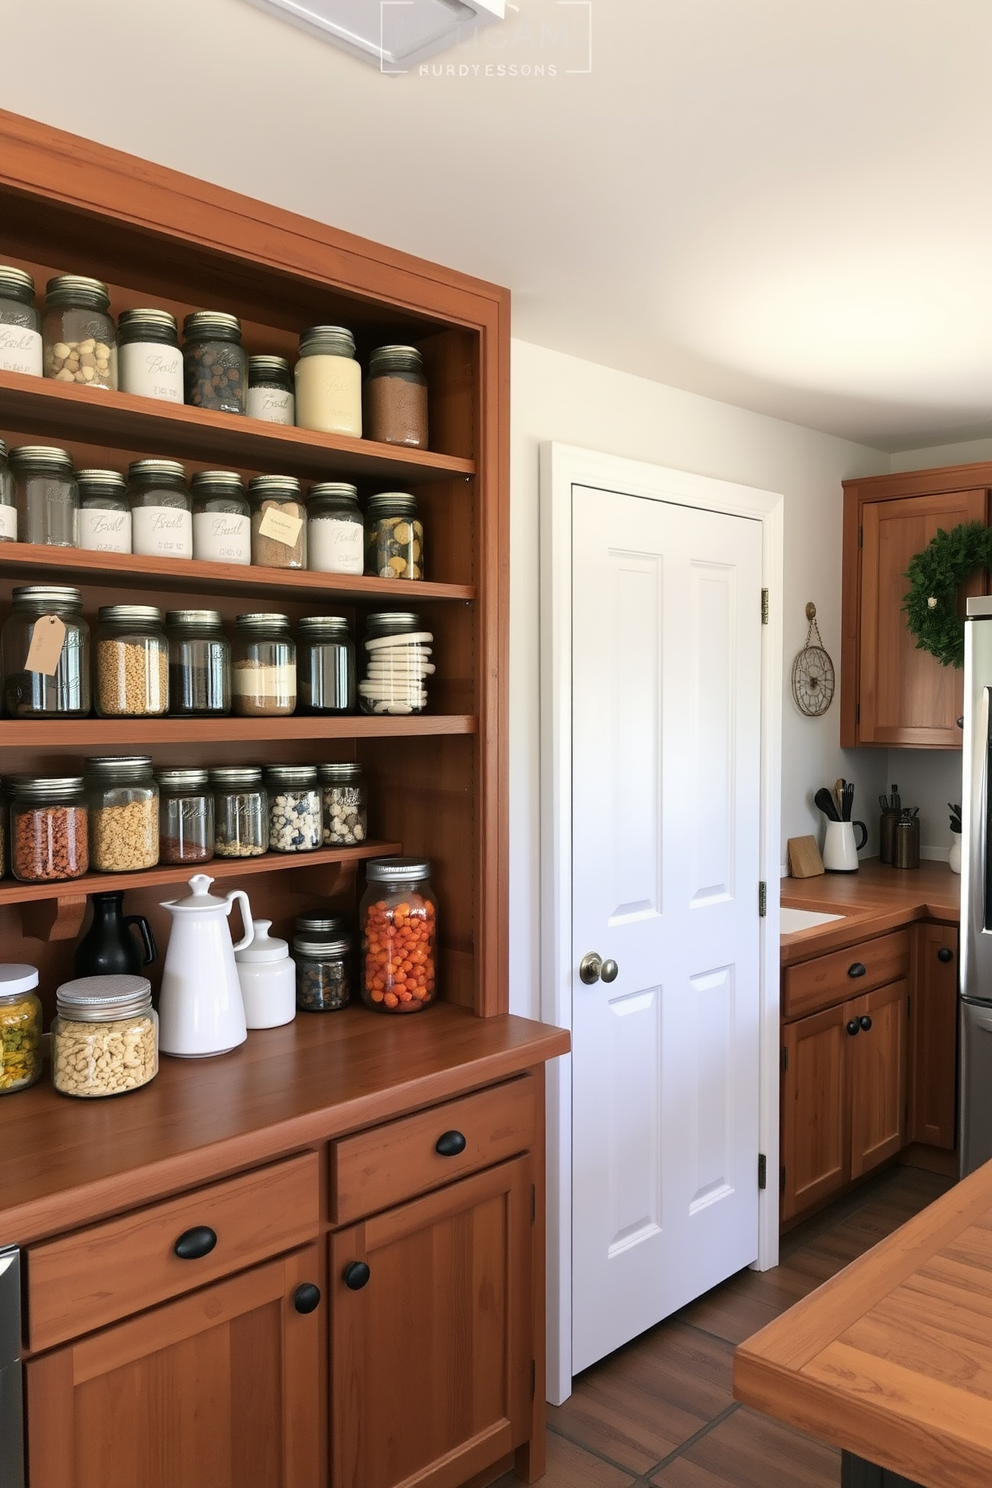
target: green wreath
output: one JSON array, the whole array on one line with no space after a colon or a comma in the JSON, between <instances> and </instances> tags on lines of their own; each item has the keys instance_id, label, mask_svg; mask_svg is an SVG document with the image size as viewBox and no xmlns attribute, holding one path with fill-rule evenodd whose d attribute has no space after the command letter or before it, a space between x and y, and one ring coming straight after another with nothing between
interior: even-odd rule
<instances>
[{"instance_id":1,"label":"green wreath","mask_svg":"<svg viewBox=\"0 0 992 1488\"><path fill-rule=\"evenodd\" d=\"M904 597L902 606L907 615L907 626L917 638L917 649L927 650L944 666L962 667L964 652L964 622L958 612L957 598L960 587L977 569L992 569L992 529L977 522L958 525L949 532L939 529L927 548L912 558L904 576L909 579L912 587Z\"/></svg>"}]
</instances>

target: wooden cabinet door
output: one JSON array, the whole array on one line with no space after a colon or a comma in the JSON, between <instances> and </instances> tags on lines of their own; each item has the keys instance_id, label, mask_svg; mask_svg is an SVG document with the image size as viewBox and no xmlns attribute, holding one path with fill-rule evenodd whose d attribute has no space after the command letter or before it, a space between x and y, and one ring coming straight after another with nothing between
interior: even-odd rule
<instances>
[{"instance_id":1,"label":"wooden cabinet door","mask_svg":"<svg viewBox=\"0 0 992 1488\"><path fill-rule=\"evenodd\" d=\"M857 1178L900 1151L906 1142L907 1035L909 984L904 978L844 1005L848 1026L855 1017L860 1022L857 1036L849 1037L847 1051L851 1121L851 1178Z\"/></svg>"},{"instance_id":2,"label":"wooden cabinet door","mask_svg":"<svg viewBox=\"0 0 992 1488\"><path fill-rule=\"evenodd\" d=\"M963 711L962 672L941 666L929 653L916 649L915 638L907 628L902 602L909 586L904 574L912 556L926 547L939 527L948 530L964 522L987 520L987 495L984 489L864 503L861 519L862 531L857 742L924 747L961 747L961 733L955 722ZM980 574L965 589L970 594L983 592Z\"/></svg>"},{"instance_id":3,"label":"wooden cabinet door","mask_svg":"<svg viewBox=\"0 0 992 1488\"><path fill-rule=\"evenodd\" d=\"M917 926L916 971L910 1018L911 1060L909 1140L949 1150L955 1147L958 1014L958 930L956 926L924 923Z\"/></svg>"},{"instance_id":4,"label":"wooden cabinet door","mask_svg":"<svg viewBox=\"0 0 992 1488\"><path fill-rule=\"evenodd\" d=\"M29 1476L32 1488L211 1488L320 1488L326 1480L324 1329L325 1302L309 1314L296 1311L293 1294L302 1283L322 1283L317 1246L310 1246L33 1358L26 1365Z\"/></svg>"},{"instance_id":5,"label":"wooden cabinet door","mask_svg":"<svg viewBox=\"0 0 992 1488\"><path fill-rule=\"evenodd\" d=\"M331 1415L333 1488L456 1488L528 1438L533 1376L528 1339L531 1333L530 1246L533 1195L530 1159L522 1156L336 1233L331 1238ZM357 1262L369 1269L365 1283L348 1270ZM351 1289L344 1278L349 1274L361 1289Z\"/></svg>"},{"instance_id":6,"label":"wooden cabinet door","mask_svg":"<svg viewBox=\"0 0 992 1488\"><path fill-rule=\"evenodd\" d=\"M781 1140L784 1181L781 1198L781 1219L786 1220L829 1197L848 1181L850 1168L845 1069L847 1036L844 1004L783 1026L781 1109Z\"/></svg>"}]
</instances>

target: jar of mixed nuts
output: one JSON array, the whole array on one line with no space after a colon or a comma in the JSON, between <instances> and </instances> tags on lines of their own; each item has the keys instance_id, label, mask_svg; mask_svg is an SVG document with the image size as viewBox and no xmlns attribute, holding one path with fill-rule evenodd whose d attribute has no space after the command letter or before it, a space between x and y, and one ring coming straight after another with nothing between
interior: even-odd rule
<instances>
[{"instance_id":1,"label":"jar of mixed nuts","mask_svg":"<svg viewBox=\"0 0 992 1488\"><path fill-rule=\"evenodd\" d=\"M20 541L53 546L73 547L77 546L77 519L79 496L71 459L64 449L46 446L18 446L10 450L10 460L15 482L15 502L17 510L17 533Z\"/></svg>"},{"instance_id":2,"label":"jar of mixed nuts","mask_svg":"<svg viewBox=\"0 0 992 1488\"><path fill-rule=\"evenodd\" d=\"M230 646L223 629L222 617L217 610L174 610L166 613L166 627L169 646L169 685L170 713L174 716L226 716L231 709Z\"/></svg>"},{"instance_id":3,"label":"jar of mixed nuts","mask_svg":"<svg viewBox=\"0 0 992 1488\"><path fill-rule=\"evenodd\" d=\"M277 355L257 355L248 358L248 388L246 413L250 417L281 425L295 425L295 402L293 377L288 360Z\"/></svg>"},{"instance_id":4,"label":"jar of mixed nuts","mask_svg":"<svg viewBox=\"0 0 992 1488\"><path fill-rule=\"evenodd\" d=\"M132 536L133 552L138 555L186 559L192 558L192 529L191 502L186 488L184 468L179 462L165 459L143 459L130 463L128 470L127 493L132 515Z\"/></svg>"},{"instance_id":5,"label":"jar of mixed nuts","mask_svg":"<svg viewBox=\"0 0 992 1488\"><path fill-rule=\"evenodd\" d=\"M43 370L43 345L41 331L41 317L35 305L35 288L32 276L26 272L11 266L1 266L0 271L0 369L30 375L42 376Z\"/></svg>"},{"instance_id":6,"label":"jar of mixed nuts","mask_svg":"<svg viewBox=\"0 0 992 1488\"><path fill-rule=\"evenodd\" d=\"M44 375L57 380L113 390L118 389L115 322L109 312L109 295L106 285L96 279L73 275L62 275L48 280L43 321Z\"/></svg>"},{"instance_id":7,"label":"jar of mixed nuts","mask_svg":"<svg viewBox=\"0 0 992 1488\"><path fill-rule=\"evenodd\" d=\"M169 864L203 863L214 856L215 828L214 799L208 785L207 769L189 769L159 770L155 775L160 794L159 817L159 845L160 861Z\"/></svg>"},{"instance_id":8,"label":"jar of mixed nuts","mask_svg":"<svg viewBox=\"0 0 992 1488\"><path fill-rule=\"evenodd\" d=\"M351 996L351 982L350 967L352 948L350 936L344 935L337 938L298 934L293 938L293 958L296 968L296 1007L301 1010L316 1012L335 1011L347 1005Z\"/></svg>"},{"instance_id":9,"label":"jar of mixed nuts","mask_svg":"<svg viewBox=\"0 0 992 1488\"><path fill-rule=\"evenodd\" d=\"M267 798L260 767L231 766L214 768L209 771L209 782L214 792L215 814L215 852L218 857L233 858L247 858L261 856L267 851L269 828Z\"/></svg>"},{"instance_id":10,"label":"jar of mixed nuts","mask_svg":"<svg viewBox=\"0 0 992 1488\"><path fill-rule=\"evenodd\" d=\"M246 412L247 374L247 357L242 345L241 323L236 316L220 311L198 311L186 316L183 325L183 351L185 402L206 409L242 415Z\"/></svg>"},{"instance_id":11,"label":"jar of mixed nuts","mask_svg":"<svg viewBox=\"0 0 992 1488\"><path fill-rule=\"evenodd\" d=\"M365 572L382 578L424 579L423 530L418 514L415 496L408 493L389 492L371 496L367 502L365 525Z\"/></svg>"},{"instance_id":12,"label":"jar of mixed nuts","mask_svg":"<svg viewBox=\"0 0 992 1488\"><path fill-rule=\"evenodd\" d=\"M429 882L430 862L411 858L371 858L366 866L367 888L360 904L362 971L362 996L367 1005L379 1011L401 1013L419 1011L436 999L437 905Z\"/></svg>"},{"instance_id":13,"label":"jar of mixed nuts","mask_svg":"<svg viewBox=\"0 0 992 1488\"><path fill-rule=\"evenodd\" d=\"M426 678L436 670L431 660L433 635L421 628L420 617L412 612L379 612L368 615L363 646L365 657L365 675L358 688L360 705L363 713L402 715L424 712L427 702Z\"/></svg>"},{"instance_id":14,"label":"jar of mixed nuts","mask_svg":"<svg viewBox=\"0 0 992 1488\"><path fill-rule=\"evenodd\" d=\"M22 882L51 882L78 878L87 872L89 865L88 842L88 816L81 777L44 778L16 776L9 777L6 783L13 796L10 812L11 866L14 876Z\"/></svg>"},{"instance_id":15,"label":"jar of mixed nuts","mask_svg":"<svg viewBox=\"0 0 992 1488\"><path fill-rule=\"evenodd\" d=\"M303 569L307 567L307 542L306 511L302 498L300 482L294 477L264 475L255 477L249 482L248 495L251 508L251 562L256 565L276 568Z\"/></svg>"},{"instance_id":16,"label":"jar of mixed nuts","mask_svg":"<svg viewBox=\"0 0 992 1488\"><path fill-rule=\"evenodd\" d=\"M291 635L289 617L276 613L253 613L236 617L231 672L232 710L235 715L246 717L286 716L293 713L296 705L297 685L296 647Z\"/></svg>"},{"instance_id":17,"label":"jar of mixed nuts","mask_svg":"<svg viewBox=\"0 0 992 1488\"><path fill-rule=\"evenodd\" d=\"M17 540L17 512L14 494L14 481L8 458L6 444L0 439L0 542L11 542Z\"/></svg>"},{"instance_id":18,"label":"jar of mixed nuts","mask_svg":"<svg viewBox=\"0 0 992 1488\"><path fill-rule=\"evenodd\" d=\"M56 995L57 1014L52 1026L52 1076L55 1089L68 1095L92 1098L126 1093L147 1084L158 1072L158 1014L152 1009L150 983L145 977L123 974L79 978L60 985Z\"/></svg>"},{"instance_id":19,"label":"jar of mixed nuts","mask_svg":"<svg viewBox=\"0 0 992 1488\"><path fill-rule=\"evenodd\" d=\"M82 601L79 589L55 585L29 585L13 589L12 612L2 628L2 651L5 707L9 718L87 717L90 708L89 628L82 616Z\"/></svg>"},{"instance_id":20,"label":"jar of mixed nuts","mask_svg":"<svg viewBox=\"0 0 992 1488\"><path fill-rule=\"evenodd\" d=\"M38 1079L42 1069L42 1010L40 1001L34 989L38 986L39 976L37 968L24 964L0 964L0 1095L29 1087Z\"/></svg>"},{"instance_id":21,"label":"jar of mixed nuts","mask_svg":"<svg viewBox=\"0 0 992 1488\"><path fill-rule=\"evenodd\" d=\"M159 791L153 776L150 756L97 757L84 760L84 775L89 800L90 822L90 861L93 869L106 872L128 872L156 866L159 858Z\"/></svg>"},{"instance_id":22,"label":"jar of mixed nuts","mask_svg":"<svg viewBox=\"0 0 992 1488\"><path fill-rule=\"evenodd\" d=\"M78 543L81 549L85 550L131 554L132 521L124 477L116 471L99 469L87 469L76 472L79 500L77 519Z\"/></svg>"},{"instance_id":23,"label":"jar of mixed nuts","mask_svg":"<svg viewBox=\"0 0 992 1488\"><path fill-rule=\"evenodd\" d=\"M164 716L169 706L169 678L168 643L162 627L162 611L152 605L116 604L99 608L96 641L96 712L100 718Z\"/></svg>"},{"instance_id":24,"label":"jar of mixed nuts","mask_svg":"<svg viewBox=\"0 0 992 1488\"><path fill-rule=\"evenodd\" d=\"M250 517L242 480L236 473L224 471L202 471L193 475L189 486L193 507L192 530L193 557L199 560L247 565L251 562Z\"/></svg>"},{"instance_id":25,"label":"jar of mixed nuts","mask_svg":"<svg viewBox=\"0 0 992 1488\"><path fill-rule=\"evenodd\" d=\"M363 537L363 521L358 505L357 488L350 483L322 482L311 486L307 499L307 523L308 565L312 571L360 575L364 570Z\"/></svg>"},{"instance_id":26,"label":"jar of mixed nuts","mask_svg":"<svg viewBox=\"0 0 992 1488\"><path fill-rule=\"evenodd\" d=\"M313 766L270 766L265 772L269 807L269 848L281 852L299 852L310 851L320 847L322 839L321 802L316 770Z\"/></svg>"},{"instance_id":27,"label":"jar of mixed nuts","mask_svg":"<svg viewBox=\"0 0 992 1488\"><path fill-rule=\"evenodd\" d=\"M334 762L320 765L317 770L321 784L323 820L323 842L325 846L353 846L364 841L367 834L367 814L364 777L361 765L354 762Z\"/></svg>"},{"instance_id":28,"label":"jar of mixed nuts","mask_svg":"<svg viewBox=\"0 0 992 1488\"><path fill-rule=\"evenodd\" d=\"M295 365L296 421L298 426L322 432L362 437L361 370L355 356L355 341L351 331L339 326L313 326L302 333L299 344L299 359Z\"/></svg>"},{"instance_id":29,"label":"jar of mixed nuts","mask_svg":"<svg viewBox=\"0 0 992 1488\"><path fill-rule=\"evenodd\" d=\"M354 711L356 705L355 658L347 620L341 617L314 616L301 618L298 624L298 700L300 712L314 714L341 714Z\"/></svg>"},{"instance_id":30,"label":"jar of mixed nuts","mask_svg":"<svg viewBox=\"0 0 992 1488\"><path fill-rule=\"evenodd\" d=\"M171 313L159 309L137 308L121 311L118 323L118 358L119 388L123 392L174 403L183 403L183 359L179 349L177 321Z\"/></svg>"},{"instance_id":31,"label":"jar of mixed nuts","mask_svg":"<svg viewBox=\"0 0 992 1488\"><path fill-rule=\"evenodd\" d=\"M372 351L365 391L367 437L375 441L426 448L428 442L427 385L421 353L413 346L387 345Z\"/></svg>"}]
</instances>

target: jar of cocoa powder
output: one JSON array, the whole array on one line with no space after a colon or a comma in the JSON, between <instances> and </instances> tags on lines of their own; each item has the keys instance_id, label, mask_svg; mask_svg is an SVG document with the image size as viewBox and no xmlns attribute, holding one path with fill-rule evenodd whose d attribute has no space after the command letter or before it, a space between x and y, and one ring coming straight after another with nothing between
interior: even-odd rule
<instances>
[{"instance_id":1,"label":"jar of cocoa powder","mask_svg":"<svg viewBox=\"0 0 992 1488\"><path fill-rule=\"evenodd\" d=\"M375 441L425 448L428 443L427 386L421 354L414 346L386 345L372 352L365 388L366 436Z\"/></svg>"}]
</instances>

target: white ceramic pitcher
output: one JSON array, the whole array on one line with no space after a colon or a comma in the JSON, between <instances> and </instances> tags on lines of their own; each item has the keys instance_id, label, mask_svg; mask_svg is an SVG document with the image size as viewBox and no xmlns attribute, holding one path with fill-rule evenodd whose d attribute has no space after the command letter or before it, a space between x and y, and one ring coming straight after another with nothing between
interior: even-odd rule
<instances>
[{"instance_id":1,"label":"white ceramic pitcher","mask_svg":"<svg viewBox=\"0 0 992 1488\"><path fill-rule=\"evenodd\" d=\"M161 905L174 917L164 966L159 1009L159 1046L162 1052L181 1057L202 1057L226 1053L247 1039L246 1021L234 952L247 947L255 936L250 905L245 891L238 889L221 898L208 892L214 879L202 873L189 878L190 896ZM227 924L234 902L240 900L245 936L235 947Z\"/></svg>"},{"instance_id":2,"label":"white ceramic pitcher","mask_svg":"<svg viewBox=\"0 0 992 1488\"><path fill-rule=\"evenodd\" d=\"M868 834L866 825L859 821L827 821L822 857L825 870L835 872L852 872L858 870L858 851L866 845ZM855 829L860 829L861 840L856 842Z\"/></svg>"}]
</instances>

